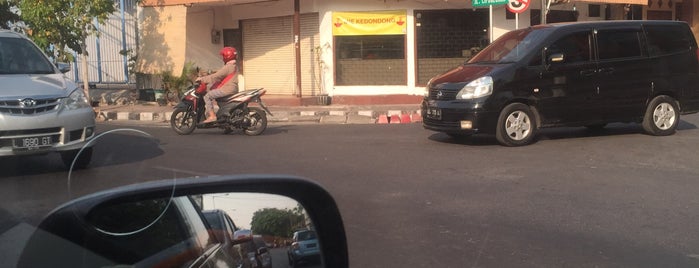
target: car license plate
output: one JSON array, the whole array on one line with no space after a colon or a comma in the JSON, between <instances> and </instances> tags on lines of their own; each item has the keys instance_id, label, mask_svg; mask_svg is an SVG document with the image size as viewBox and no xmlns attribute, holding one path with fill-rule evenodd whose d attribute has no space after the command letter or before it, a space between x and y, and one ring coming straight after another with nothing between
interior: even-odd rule
<instances>
[{"instance_id":1,"label":"car license plate","mask_svg":"<svg viewBox=\"0 0 699 268\"><path fill-rule=\"evenodd\" d=\"M38 136L40 137L17 138L13 140L13 148L21 150L31 150L38 149L44 147L49 147L53 144L53 140L51 136Z\"/></svg>"},{"instance_id":2,"label":"car license plate","mask_svg":"<svg viewBox=\"0 0 699 268\"><path fill-rule=\"evenodd\" d=\"M441 118L441 109L437 108L427 108L426 112L426 116L427 118L440 120Z\"/></svg>"}]
</instances>

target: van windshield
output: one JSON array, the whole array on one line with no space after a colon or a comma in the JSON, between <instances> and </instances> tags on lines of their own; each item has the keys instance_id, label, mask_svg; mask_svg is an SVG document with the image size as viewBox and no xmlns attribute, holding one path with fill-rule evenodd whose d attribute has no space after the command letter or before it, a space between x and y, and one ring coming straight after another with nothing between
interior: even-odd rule
<instances>
[{"instance_id":1,"label":"van windshield","mask_svg":"<svg viewBox=\"0 0 699 268\"><path fill-rule=\"evenodd\" d=\"M470 60L467 62L468 64L479 63L504 63L517 62L527 55L533 50L537 48L547 35L546 33L549 29L545 28L536 30L528 28L509 32L499 38L489 45Z\"/></svg>"},{"instance_id":2,"label":"van windshield","mask_svg":"<svg viewBox=\"0 0 699 268\"><path fill-rule=\"evenodd\" d=\"M12 38L4 37L0 39L0 74L49 74L54 73L54 68L50 61L48 61L41 51L28 40L21 38Z\"/></svg>"}]
</instances>

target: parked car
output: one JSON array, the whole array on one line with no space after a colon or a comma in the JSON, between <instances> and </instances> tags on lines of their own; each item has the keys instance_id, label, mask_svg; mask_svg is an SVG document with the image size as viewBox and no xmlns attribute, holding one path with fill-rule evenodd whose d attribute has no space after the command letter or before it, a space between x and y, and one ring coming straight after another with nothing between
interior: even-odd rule
<instances>
[{"instance_id":1,"label":"parked car","mask_svg":"<svg viewBox=\"0 0 699 268\"><path fill-rule=\"evenodd\" d=\"M318 239L314 230L302 230L294 232L291 246L288 251L289 264L294 267L301 263L314 263L319 261L320 257L320 250L319 248Z\"/></svg>"},{"instance_id":2,"label":"parked car","mask_svg":"<svg viewBox=\"0 0 699 268\"><path fill-rule=\"evenodd\" d=\"M506 33L466 63L430 80L422 106L423 125L427 129L442 132L454 137L461 137L479 133L493 134L500 143L507 146L517 146L531 144L540 128L566 126L585 126L592 129L600 129L612 122L640 122L647 133L658 136L674 134L681 115L699 112L699 53L694 36L686 23L674 21L604 21L539 25Z\"/></svg>"},{"instance_id":3,"label":"parked car","mask_svg":"<svg viewBox=\"0 0 699 268\"><path fill-rule=\"evenodd\" d=\"M5 30L0 30L0 157L9 156L46 154L52 152L59 152L65 165L69 167L75 162L75 167L84 168L90 163L93 148L87 147L78 155L79 151L92 139L95 133L95 114L83 90L70 80L63 73L70 71L70 64L59 64L60 67L55 66L41 50L31 41L21 34Z\"/></svg>"}]
</instances>

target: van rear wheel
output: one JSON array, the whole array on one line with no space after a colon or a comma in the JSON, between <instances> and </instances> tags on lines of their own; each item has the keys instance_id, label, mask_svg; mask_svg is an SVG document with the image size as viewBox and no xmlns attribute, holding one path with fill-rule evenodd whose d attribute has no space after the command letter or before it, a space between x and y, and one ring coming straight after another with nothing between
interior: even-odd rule
<instances>
[{"instance_id":1,"label":"van rear wheel","mask_svg":"<svg viewBox=\"0 0 699 268\"><path fill-rule=\"evenodd\" d=\"M664 95L660 95L651 100L646 110L642 125L644 129L648 134L656 136L665 136L674 134L680 118L679 109L675 100L671 97Z\"/></svg>"},{"instance_id":2,"label":"van rear wheel","mask_svg":"<svg viewBox=\"0 0 699 268\"><path fill-rule=\"evenodd\" d=\"M534 115L529 106L521 103L512 103L504 108L501 112L498 121L496 131L496 138L501 145L510 146L521 146L529 144L533 141L537 128Z\"/></svg>"}]
</instances>

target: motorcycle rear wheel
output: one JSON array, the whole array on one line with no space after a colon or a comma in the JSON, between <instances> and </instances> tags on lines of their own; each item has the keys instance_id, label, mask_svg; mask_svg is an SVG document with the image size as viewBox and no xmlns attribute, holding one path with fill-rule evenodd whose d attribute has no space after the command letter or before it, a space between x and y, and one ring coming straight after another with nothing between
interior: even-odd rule
<instances>
[{"instance_id":1,"label":"motorcycle rear wheel","mask_svg":"<svg viewBox=\"0 0 699 268\"><path fill-rule=\"evenodd\" d=\"M170 120L171 128L178 134L182 135L186 135L191 134L195 130L197 122L196 121L193 113L186 108L176 108L173 112Z\"/></svg>"},{"instance_id":2,"label":"motorcycle rear wheel","mask_svg":"<svg viewBox=\"0 0 699 268\"><path fill-rule=\"evenodd\" d=\"M250 126L244 128L244 133L249 136L253 136L260 135L266 129L267 125L267 119L265 111L259 108L255 107L251 107L249 113L245 117L250 120Z\"/></svg>"}]
</instances>

